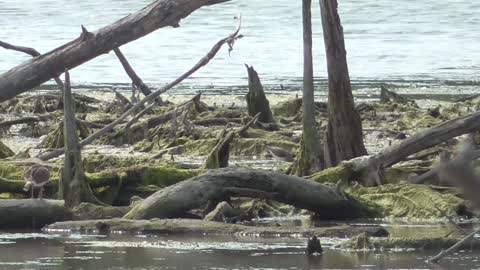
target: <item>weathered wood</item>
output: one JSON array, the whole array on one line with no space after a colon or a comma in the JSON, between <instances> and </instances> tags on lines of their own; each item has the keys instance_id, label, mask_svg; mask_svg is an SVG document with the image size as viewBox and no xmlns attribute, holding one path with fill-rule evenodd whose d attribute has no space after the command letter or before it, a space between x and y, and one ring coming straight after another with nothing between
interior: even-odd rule
<instances>
[{"instance_id":1,"label":"weathered wood","mask_svg":"<svg viewBox=\"0 0 480 270\"><path fill-rule=\"evenodd\" d=\"M274 200L312 211L323 218L352 218L366 216L366 211L355 201L346 199L334 189L318 183L293 176L285 175L278 173L242 168L222 168L224 169L211 170L204 174L163 189L155 193L140 203L124 216L125 218L132 219L169 218L180 216L189 210L202 207L210 200L227 197L250 197Z\"/></svg>"},{"instance_id":2,"label":"weathered wood","mask_svg":"<svg viewBox=\"0 0 480 270\"><path fill-rule=\"evenodd\" d=\"M381 85L380 102L381 103L386 103L390 102L402 104L415 103L415 102L394 92L389 90L383 85Z\"/></svg>"},{"instance_id":3,"label":"weathered wood","mask_svg":"<svg viewBox=\"0 0 480 270\"><path fill-rule=\"evenodd\" d=\"M270 108L269 102L265 94L259 77L253 66L245 65L247 69L248 75L248 83L249 91L246 95L247 106L249 115L253 117L254 116L261 112L260 121L266 123L270 123L274 122L273 115Z\"/></svg>"},{"instance_id":4,"label":"weathered wood","mask_svg":"<svg viewBox=\"0 0 480 270\"><path fill-rule=\"evenodd\" d=\"M0 47L4 47L3 48L17 51L25 53L31 55L32 57L36 57L41 55L36 49L27 47L20 46L16 46L5 42L0 41ZM62 80L57 76L55 76L54 79L60 91L63 91L64 86Z\"/></svg>"},{"instance_id":5,"label":"weathered wood","mask_svg":"<svg viewBox=\"0 0 480 270\"><path fill-rule=\"evenodd\" d=\"M89 144L114 129L119 124L123 123L127 117L134 113L148 102L154 100L154 99L175 86L191 75L202 67L207 65L215 56L223 45L226 43L230 45L233 44L236 39L240 38L239 33L241 26L241 19L239 22L237 29L233 33L217 42L205 56L190 69L172 82L152 93L137 103L119 117L114 121L103 128L99 130L80 142L80 146L84 146ZM48 160L59 156L64 153L64 149L57 149L38 156L38 158L42 160Z\"/></svg>"},{"instance_id":6,"label":"weathered wood","mask_svg":"<svg viewBox=\"0 0 480 270\"><path fill-rule=\"evenodd\" d=\"M303 89L302 104L303 108L302 123L303 130L300 151L298 160L292 168L291 174L299 176L309 175L314 172L319 171L324 167L324 160L323 151L319 136L315 119L315 114L316 108L314 98L313 66L312 49L312 34L311 11L311 0L302 0L303 5L302 6L303 10L302 14L303 18L303 75Z\"/></svg>"},{"instance_id":7,"label":"weathered wood","mask_svg":"<svg viewBox=\"0 0 480 270\"><path fill-rule=\"evenodd\" d=\"M0 76L0 102L7 100L19 94L29 90L63 73L65 69L71 69L84 63L100 55L107 53L115 48L144 36L160 28L169 26L178 27L180 20L186 17L194 11L204 6L211 5L228 1L229 0L157 0L136 13L131 14L119 20L112 24L102 28L95 32L91 33L85 30L80 37L57 48L47 53L29 60L5 73Z\"/></svg>"},{"instance_id":8,"label":"weathered wood","mask_svg":"<svg viewBox=\"0 0 480 270\"><path fill-rule=\"evenodd\" d=\"M407 157L420 151L437 145L450 139L458 136L476 131L480 129L480 112L476 112L476 113L454 119L429 129L425 130L407 138L400 143L387 148L378 153L377 157L384 167L388 167L406 158Z\"/></svg>"},{"instance_id":9,"label":"weathered wood","mask_svg":"<svg viewBox=\"0 0 480 270\"><path fill-rule=\"evenodd\" d=\"M337 226L321 227L301 227L279 226L272 227L256 226L248 226L237 224L229 224L202 220L182 219L146 220L114 219L96 220L58 222L47 226L42 230L45 232L57 233L58 230L75 232L79 233L83 232L90 233L93 231L98 232L100 228L106 228L113 233L114 232L146 233L163 235L182 234L196 234L203 235L207 234L226 235L247 235L276 236L296 236L300 235L306 237L314 234L320 237L347 237L357 235L363 232L372 233L378 230L378 227L368 227L341 225Z\"/></svg>"},{"instance_id":10,"label":"weathered wood","mask_svg":"<svg viewBox=\"0 0 480 270\"><path fill-rule=\"evenodd\" d=\"M249 122L242 127L237 130L232 130L227 132L225 128L219 135L217 143L209 154L205 163L205 169L216 169L221 168L228 167L229 163L230 149L230 144L234 138L237 134L240 136L244 135L247 130L259 119L261 113L257 113Z\"/></svg>"},{"instance_id":11,"label":"weathered wood","mask_svg":"<svg viewBox=\"0 0 480 270\"><path fill-rule=\"evenodd\" d=\"M121 63L125 71L132 81L133 85L137 87L145 96L148 96L152 92L150 89L137 74L133 69L126 58L120 50L119 48L115 48L114 51L115 54Z\"/></svg>"},{"instance_id":12,"label":"weathered wood","mask_svg":"<svg viewBox=\"0 0 480 270\"><path fill-rule=\"evenodd\" d=\"M65 200L65 205L70 208L74 207L83 202L98 203L90 187L87 182L83 167L83 162L77 132L74 104L71 91L70 82L70 76L67 69L65 73L64 106L64 138L65 152L64 167L59 187L60 197Z\"/></svg>"},{"instance_id":13,"label":"weathered wood","mask_svg":"<svg viewBox=\"0 0 480 270\"><path fill-rule=\"evenodd\" d=\"M23 199L19 200L15 199L5 199L0 201L0 228L7 229L19 229L23 228L34 229L42 228L44 226L55 222L68 220L71 218L71 214L68 209L64 206L64 202L60 200L30 199Z\"/></svg>"},{"instance_id":14,"label":"weathered wood","mask_svg":"<svg viewBox=\"0 0 480 270\"><path fill-rule=\"evenodd\" d=\"M339 162L357 157L362 156L367 154L363 141L362 126L359 114L355 109L354 101L352 93L347 62L343 30L337 8L338 5L337 0L320 0L320 6L327 62L328 78L328 123L327 130L325 134L324 149L325 167L331 167L336 166Z\"/></svg>"}]
</instances>

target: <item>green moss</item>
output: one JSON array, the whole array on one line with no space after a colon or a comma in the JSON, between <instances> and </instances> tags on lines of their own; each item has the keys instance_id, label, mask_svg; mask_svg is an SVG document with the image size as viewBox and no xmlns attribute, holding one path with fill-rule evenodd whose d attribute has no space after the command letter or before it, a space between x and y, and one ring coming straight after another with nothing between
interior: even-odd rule
<instances>
[{"instance_id":1,"label":"green moss","mask_svg":"<svg viewBox=\"0 0 480 270\"><path fill-rule=\"evenodd\" d=\"M362 187L355 189L349 193L351 196L374 207L379 211L380 217L403 217L419 219L424 219L441 218L443 215L435 207L437 207L450 216L456 215L458 211L465 208L465 201L451 194L446 194L440 193L431 189L427 186L417 185L403 183L401 184L389 184L378 187Z\"/></svg>"},{"instance_id":2,"label":"green moss","mask_svg":"<svg viewBox=\"0 0 480 270\"><path fill-rule=\"evenodd\" d=\"M10 193L0 193L0 199L22 199L26 197L26 196L22 194Z\"/></svg>"},{"instance_id":3,"label":"green moss","mask_svg":"<svg viewBox=\"0 0 480 270\"><path fill-rule=\"evenodd\" d=\"M352 180L351 179L354 174L352 170L346 166L344 165L340 165L338 166L326 169L307 177L306 178L314 181L320 183L335 183L335 184L340 180L342 179L346 181Z\"/></svg>"},{"instance_id":4,"label":"green moss","mask_svg":"<svg viewBox=\"0 0 480 270\"><path fill-rule=\"evenodd\" d=\"M272 106L272 110L275 116L289 117L293 117L300 113L301 113L302 105L302 100L301 98L297 98L280 103L273 107Z\"/></svg>"}]
</instances>

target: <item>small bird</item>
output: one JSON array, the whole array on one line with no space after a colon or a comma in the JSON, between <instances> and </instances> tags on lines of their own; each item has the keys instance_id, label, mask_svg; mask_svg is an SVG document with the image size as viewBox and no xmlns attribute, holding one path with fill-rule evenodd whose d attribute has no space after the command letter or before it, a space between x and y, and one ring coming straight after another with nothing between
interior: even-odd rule
<instances>
[{"instance_id":1,"label":"small bird","mask_svg":"<svg viewBox=\"0 0 480 270\"><path fill-rule=\"evenodd\" d=\"M48 168L40 164L36 164L27 168L24 174L24 179L26 183L23 189L26 192L31 189L31 197L33 200L34 194L34 188L40 188L37 199L41 199L43 195L44 185L48 182L50 177L50 173Z\"/></svg>"},{"instance_id":2,"label":"small bird","mask_svg":"<svg viewBox=\"0 0 480 270\"><path fill-rule=\"evenodd\" d=\"M286 162L290 162L294 161L293 156L290 152L282 148L278 147L270 146L266 146L267 150L275 159Z\"/></svg>"}]
</instances>

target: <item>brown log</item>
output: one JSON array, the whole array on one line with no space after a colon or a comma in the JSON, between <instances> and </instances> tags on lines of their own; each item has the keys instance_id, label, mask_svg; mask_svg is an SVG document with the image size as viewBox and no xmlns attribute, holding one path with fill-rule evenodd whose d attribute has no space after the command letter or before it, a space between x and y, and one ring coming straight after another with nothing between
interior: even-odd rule
<instances>
[{"instance_id":1,"label":"brown log","mask_svg":"<svg viewBox=\"0 0 480 270\"><path fill-rule=\"evenodd\" d=\"M250 197L274 200L312 211L324 218L353 218L367 215L365 209L356 201L347 199L342 195L337 193L334 189L324 185L297 177L266 171L232 167L208 171L204 174L163 189L155 193L134 207L124 218L133 219L169 218L180 216L189 210L202 207L210 200L215 200L220 197Z\"/></svg>"},{"instance_id":2,"label":"brown log","mask_svg":"<svg viewBox=\"0 0 480 270\"><path fill-rule=\"evenodd\" d=\"M328 122L327 131L325 134L324 149L325 167L331 167L336 166L339 162L361 156L366 155L367 153L364 145L360 115L355 109L354 101L352 93L347 62L343 30L337 8L338 5L337 0L320 0L320 5L327 62L328 78Z\"/></svg>"},{"instance_id":3,"label":"brown log","mask_svg":"<svg viewBox=\"0 0 480 270\"><path fill-rule=\"evenodd\" d=\"M141 10L125 17L108 26L102 28L95 32L91 33L84 30L80 37L43 55L34 58L14 68L0 76L0 102L7 100L19 94L29 90L63 73L65 69L71 69L84 63L100 55L107 53L113 49L144 36L160 28L169 26L178 27L180 20L186 17L194 11L203 6L211 5L228 1L229 0L157 0Z\"/></svg>"},{"instance_id":4,"label":"brown log","mask_svg":"<svg viewBox=\"0 0 480 270\"><path fill-rule=\"evenodd\" d=\"M217 42L205 56L190 69L172 82L152 93L137 103L119 117L114 121L80 142L82 147L91 143L112 130L116 126L124 121L129 116L138 110L148 102L154 100L154 99L175 86L204 66L206 66L215 56L223 45L226 43L231 47L235 40L241 37L239 33L241 25L241 21L239 18L239 23L237 29L233 33ZM37 157L42 160L48 160L59 156L64 153L64 149L57 149L41 155ZM220 2L224 0L216 0Z\"/></svg>"}]
</instances>

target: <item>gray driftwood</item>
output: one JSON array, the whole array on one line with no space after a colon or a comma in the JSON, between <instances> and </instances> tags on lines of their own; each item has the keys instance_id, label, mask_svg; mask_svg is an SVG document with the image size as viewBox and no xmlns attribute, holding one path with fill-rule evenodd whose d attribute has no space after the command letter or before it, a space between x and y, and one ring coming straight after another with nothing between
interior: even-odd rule
<instances>
[{"instance_id":1,"label":"gray driftwood","mask_svg":"<svg viewBox=\"0 0 480 270\"><path fill-rule=\"evenodd\" d=\"M36 228L41 228L46 225L59 221L67 220L71 218L71 214L68 209L64 206L64 202L60 200L30 199L3 199L0 204L0 228L15 228L13 229L27 228L31 229Z\"/></svg>"},{"instance_id":2,"label":"gray driftwood","mask_svg":"<svg viewBox=\"0 0 480 270\"><path fill-rule=\"evenodd\" d=\"M259 113L261 113L259 120L264 123L270 123L274 122L268 99L267 99L265 94L259 77L253 66L245 65L247 69L248 75L248 83L249 91L246 96L248 111L249 115L253 117L254 116Z\"/></svg>"},{"instance_id":3,"label":"gray driftwood","mask_svg":"<svg viewBox=\"0 0 480 270\"><path fill-rule=\"evenodd\" d=\"M110 25L104 27L95 32L89 32L82 26L82 33L80 37L57 48L45 54L36 57L8 71L0 76L0 102L7 100L19 94L29 90L63 73L65 69L71 69L84 63L98 56L106 53L122 45L142 37L160 28L169 26L178 27L180 20L186 17L194 11L203 6L216 4L228 1L229 0L157 0L142 9L123 18Z\"/></svg>"},{"instance_id":4,"label":"gray driftwood","mask_svg":"<svg viewBox=\"0 0 480 270\"><path fill-rule=\"evenodd\" d=\"M215 170L211 170L204 174L165 188L153 194L134 207L124 218L131 219L170 218L181 216L187 211L204 206L208 202L230 197L245 197L269 199L292 205L299 208L307 209L314 212L321 217L328 218L354 218L366 215L365 209L355 201L348 199L334 189L324 185L297 177L266 171L241 168L224 168Z\"/></svg>"}]
</instances>

